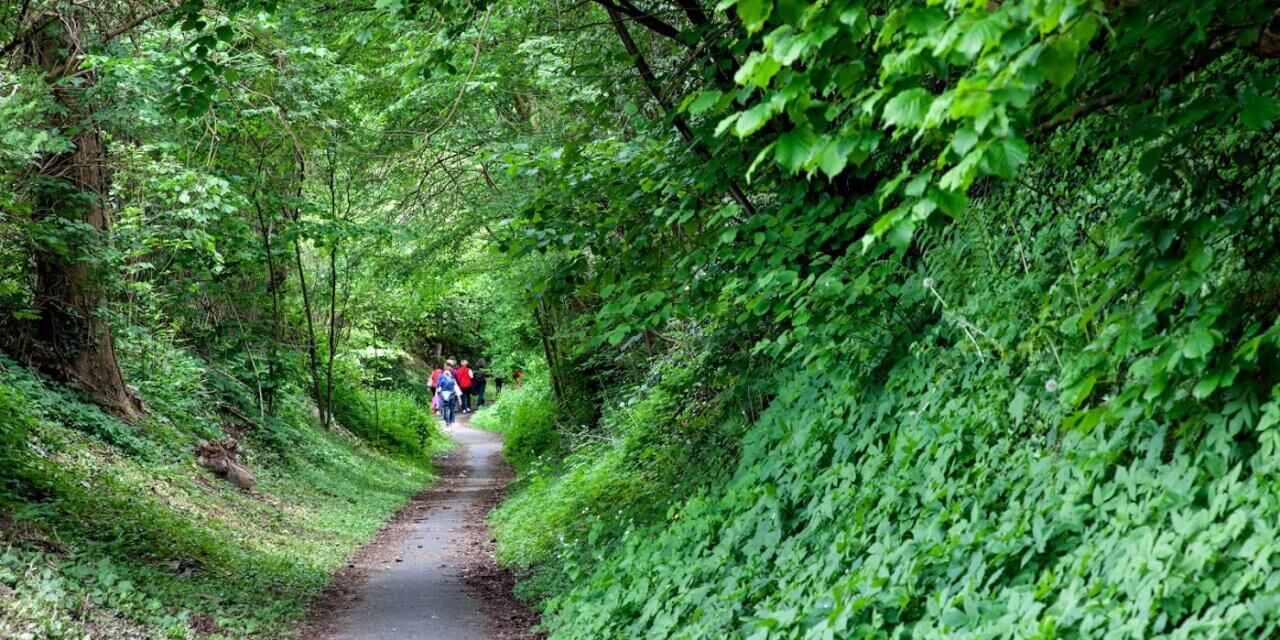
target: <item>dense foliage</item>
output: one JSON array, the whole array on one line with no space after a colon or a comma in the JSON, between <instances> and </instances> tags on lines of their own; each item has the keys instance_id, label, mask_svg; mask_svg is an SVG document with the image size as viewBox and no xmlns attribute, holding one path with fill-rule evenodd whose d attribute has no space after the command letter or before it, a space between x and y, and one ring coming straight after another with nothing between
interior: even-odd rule
<instances>
[{"instance_id":1,"label":"dense foliage","mask_svg":"<svg viewBox=\"0 0 1280 640\"><path fill-rule=\"evenodd\" d=\"M559 425L572 453L529 470L526 487L495 516L504 559L536 570L525 587L545 600L553 637L1219 637L1274 634L1273 494L1270 472L1277 404L1277 226L1275 13L1266 3L977 2L973 3L722 3L714 16L687 2L666 13L601 1L634 74L636 102L650 96L654 118L561 148L512 152L513 171L537 176L530 201L512 221L515 248L556 255L546 290L579 354L573 375L596 378L595 431L579 434L583 409L568 410ZM665 372L654 352L676 355L703 389ZM507 430L543 429L511 414ZM620 421L618 405L654 408ZM691 466L688 451L713 453Z\"/></svg>"},{"instance_id":2,"label":"dense foliage","mask_svg":"<svg viewBox=\"0 0 1280 640\"><path fill-rule=\"evenodd\" d=\"M1247 339L1226 349L1212 327L1202 340L1163 319L1142 328L1142 317L1155 315L1139 288L1147 264L1123 255L1140 247L1088 239L1126 237L1132 210L1097 212L1097 204L1131 198L1141 156L1123 148L1093 159L1079 143L1091 122L1053 140L1060 157L1034 166L1038 178L1070 179L1058 205L1020 185L1002 186L975 200L968 215L939 239L914 273L905 273L881 303L920 323L905 354L894 354L879 327L867 327L866 341L882 340L879 358L796 367L777 385L777 397L748 433L732 480L703 490L638 525L607 512L593 526L571 521L543 535L569 535L572 543L559 568L574 585L553 601L552 629L561 637L876 637L901 633L915 637L1096 637L1100 636L1251 637L1273 634L1274 562L1269 521L1274 515L1273 434L1280 414L1274 305L1255 306L1253 296L1216 297L1256 278L1246 256L1275 243L1273 220L1256 235L1219 236L1179 315L1192 325L1230 314L1242 329L1272 313ZM520 530L539 521L517 512L506 549L518 556L537 537ZM571 463L556 481L569 490L586 471ZM620 425L613 430L627 438L643 427ZM994 250L1002 236L1016 245L1003 253ZM1214 310L1203 298L1238 306Z\"/></svg>"},{"instance_id":3,"label":"dense foliage","mask_svg":"<svg viewBox=\"0 0 1280 640\"><path fill-rule=\"evenodd\" d=\"M426 83L404 52L432 44L438 34L425 26L401 29L396 15L335 12L322 3L96 1L0 2L0 350L0 623L2 637L286 637L347 556L430 478L427 460L447 445L427 405L426 364L443 356L476 358L501 342L507 366L520 368L535 344L520 289L500 288L516 275L499 270L479 238L484 228L459 205L491 189L458 154L474 137L451 127L486 108L478 103L426 124L473 87L463 80ZM233 441L256 485L244 492L196 463L198 447ZM423 156L424 135L432 128L448 134L432 140L435 156ZM458 43L473 46L476 35L460 35Z\"/></svg>"},{"instance_id":4,"label":"dense foliage","mask_svg":"<svg viewBox=\"0 0 1280 640\"><path fill-rule=\"evenodd\" d=\"M282 415L403 458L433 449L433 423L421 410L421 363L445 356L487 357L509 389L476 423L507 433L507 455L520 473L511 498L493 517L501 560L520 570L553 638L1245 637L1276 633L1275 434L1280 421L1280 223L1273 212L1280 192L1280 12L1267 0L822 0L591 0L585 3L406 0L344 3L223 0L184 3L36 0L2 9L0 92L0 319L11 375L0 385L5 467L6 517L56 531L62 515L22 516L49 501L36 460L59 452L32 447L54 423L125 459L160 462L243 417L251 446L289 458ZM44 406L41 394L74 392L94 398L107 412Z\"/></svg>"}]
</instances>

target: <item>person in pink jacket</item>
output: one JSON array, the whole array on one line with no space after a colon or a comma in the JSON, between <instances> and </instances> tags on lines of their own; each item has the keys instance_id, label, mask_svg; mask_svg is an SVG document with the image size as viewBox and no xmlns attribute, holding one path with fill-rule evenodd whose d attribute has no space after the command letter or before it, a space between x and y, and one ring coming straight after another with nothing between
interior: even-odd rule
<instances>
[{"instance_id":1,"label":"person in pink jacket","mask_svg":"<svg viewBox=\"0 0 1280 640\"><path fill-rule=\"evenodd\" d=\"M437 363L429 378L429 386L432 398L432 407L435 412L439 414L439 406L436 394L439 379L444 370L443 369L441 363Z\"/></svg>"}]
</instances>

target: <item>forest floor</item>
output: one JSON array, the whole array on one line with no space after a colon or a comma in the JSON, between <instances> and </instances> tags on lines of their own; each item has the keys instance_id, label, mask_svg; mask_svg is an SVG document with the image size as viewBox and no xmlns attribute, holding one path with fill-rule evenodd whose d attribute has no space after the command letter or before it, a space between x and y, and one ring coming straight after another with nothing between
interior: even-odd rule
<instances>
[{"instance_id":1,"label":"forest floor","mask_svg":"<svg viewBox=\"0 0 1280 640\"><path fill-rule=\"evenodd\" d=\"M513 472L501 456L501 435L469 428L469 416L463 415L459 423L445 432L461 446L438 460L439 481L413 499L337 575L316 603L296 636L300 639L363 640L435 639L462 640L523 640L537 637L530 631L538 617L511 594L516 578L493 562L493 538L487 522L488 513L499 503Z\"/></svg>"}]
</instances>

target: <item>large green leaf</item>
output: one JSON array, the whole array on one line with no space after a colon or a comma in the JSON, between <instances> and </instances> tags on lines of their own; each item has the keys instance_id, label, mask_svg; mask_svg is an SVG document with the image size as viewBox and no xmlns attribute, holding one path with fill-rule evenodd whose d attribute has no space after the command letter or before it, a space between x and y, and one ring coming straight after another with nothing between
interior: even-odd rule
<instances>
[{"instance_id":1,"label":"large green leaf","mask_svg":"<svg viewBox=\"0 0 1280 640\"><path fill-rule=\"evenodd\" d=\"M887 126L903 128L914 128L923 124L925 116L933 100L932 94L922 88L914 88L898 93L885 103L882 116Z\"/></svg>"}]
</instances>

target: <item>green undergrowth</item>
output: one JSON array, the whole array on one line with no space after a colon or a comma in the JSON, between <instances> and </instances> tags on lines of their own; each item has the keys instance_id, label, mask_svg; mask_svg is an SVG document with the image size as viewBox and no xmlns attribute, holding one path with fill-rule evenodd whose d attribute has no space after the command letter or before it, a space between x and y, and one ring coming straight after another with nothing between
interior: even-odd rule
<instances>
[{"instance_id":1,"label":"green undergrowth","mask_svg":"<svg viewBox=\"0 0 1280 640\"><path fill-rule=\"evenodd\" d=\"M512 496L490 517L498 538L497 560L524 572L526 579L518 586L519 595L534 600L564 591L587 575L583 572L607 551L621 545L638 525L664 519L674 499L727 475L735 450L734 443L739 425L705 401L711 385L697 379L700 367L668 357L653 364L644 379L612 393L598 429L586 430L557 422L558 409L544 375L537 378L476 418L481 427L500 429L506 434L504 454L519 473L511 488Z\"/></svg>"},{"instance_id":2,"label":"green undergrowth","mask_svg":"<svg viewBox=\"0 0 1280 640\"><path fill-rule=\"evenodd\" d=\"M504 434L504 456L522 475L546 460L557 459L564 454L567 441L556 425L556 408L546 375L535 375L518 389L509 389L499 401L492 402L473 416L471 423L475 427Z\"/></svg>"},{"instance_id":3,"label":"green undergrowth","mask_svg":"<svg viewBox=\"0 0 1280 640\"><path fill-rule=\"evenodd\" d=\"M1018 183L988 183L951 227L927 233L923 256L815 301L814 316L830 320L777 347L786 355L768 408L746 428L734 471L683 491L683 484L641 483L641 478L681 475L707 441L681 442L662 388L616 389L605 400L607 442L578 442L566 456L527 467L522 487L494 516L502 560L528 569L527 591L542 598L553 639L659 638L1216 638L1275 637L1280 621L1280 324L1277 320L1280 222L1270 212L1280 191L1273 135L1225 128L1195 141L1195 155L1165 160L1184 172L1208 170L1232 184L1231 203L1188 190L1172 173L1167 187L1145 187L1152 155L1144 145L1099 145L1099 119L1056 135ZM669 457L637 458L632 443L655 435L672 443ZM726 390L706 415L723 416L733 403ZM686 380L711 373L693 364ZM738 432L708 425L708 433Z\"/></svg>"},{"instance_id":4,"label":"green undergrowth","mask_svg":"<svg viewBox=\"0 0 1280 640\"><path fill-rule=\"evenodd\" d=\"M9 360L0 360L0 569L0 638L154 637L285 638L338 567L409 498L432 479L428 459L447 443L418 401L400 390L380 392L378 423L393 440L378 445L343 428L325 431L315 418L314 406L295 390L279 395L273 416L259 418L251 395L237 382L220 391L211 365L176 349L144 362L132 357L125 362L151 412L135 424L128 424ZM243 491L196 465L193 449L201 442L230 434L239 436L239 456L258 481L251 492ZM347 395L358 396L359 404L342 408L345 415L363 416L366 391L352 385ZM218 409L224 403L234 403L250 421ZM427 424L425 446L418 449L420 422Z\"/></svg>"}]
</instances>

